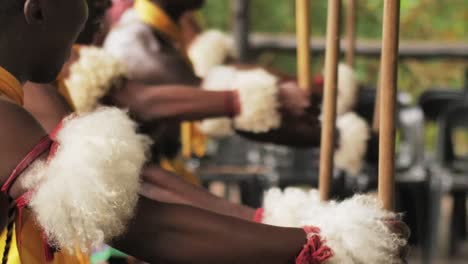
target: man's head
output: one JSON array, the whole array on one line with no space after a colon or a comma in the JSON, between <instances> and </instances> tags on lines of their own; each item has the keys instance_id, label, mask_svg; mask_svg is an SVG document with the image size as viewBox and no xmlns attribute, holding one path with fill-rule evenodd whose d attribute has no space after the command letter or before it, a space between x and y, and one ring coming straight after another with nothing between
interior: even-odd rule
<instances>
[{"instance_id":1,"label":"man's head","mask_svg":"<svg viewBox=\"0 0 468 264\"><path fill-rule=\"evenodd\" d=\"M184 12L194 10L201 8L204 4L205 0L151 0L155 3L169 10L179 12L182 14Z\"/></svg>"},{"instance_id":2,"label":"man's head","mask_svg":"<svg viewBox=\"0 0 468 264\"><path fill-rule=\"evenodd\" d=\"M50 82L54 80L60 71L64 63L68 58L71 48L83 26L87 18L87 6L85 0L2 0L0 4L0 24L2 28L2 35L0 38L0 49L2 61L0 63L5 64L16 70L15 74L26 80L42 83Z\"/></svg>"},{"instance_id":3,"label":"man's head","mask_svg":"<svg viewBox=\"0 0 468 264\"><path fill-rule=\"evenodd\" d=\"M107 11L112 5L112 0L87 0L89 11L89 16L87 21L83 30L78 38L77 43L80 44L89 44L93 43L96 35L103 28L104 24L104 19Z\"/></svg>"}]
</instances>

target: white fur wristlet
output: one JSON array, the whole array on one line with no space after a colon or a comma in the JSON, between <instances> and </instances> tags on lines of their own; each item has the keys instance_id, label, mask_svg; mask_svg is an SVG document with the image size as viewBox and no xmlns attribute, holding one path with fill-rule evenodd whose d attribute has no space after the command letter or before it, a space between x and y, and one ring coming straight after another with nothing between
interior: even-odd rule
<instances>
[{"instance_id":1,"label":"white fur wristlet","mask_svg":"<svg viewBox=\"0 0 468 264\"><path fill-rule=\"evenodd\" d=\"M210 71L203 81L202 85L202 89L207 90L213 91L232 90L232 84L235 78L236 74L236 70L234 67L226 66L217 66ZM231 118L226 117L224 118L215 118L205 119L200 122L198 126L201 132L208 136L216 138L221 138L230 136L235 134Z\"/></svg>"},{"instance_id":2,"label":"white fur wristlet","mask_svg":"<svg viewBox=\"0 0 468 264\"><path fill-rule=\"evenodd\" d=\"M196 75L202 78L206 76L210 70L216 66L224 64L227 58L236 56L233 39L223 32L216 30L209 30L198 35L188 49L188 55L193 65Z\"/></svg>"},{"instance_id":3,"label":"white fur wristlet","mask_svg":"<svg viewBox=\"0 0 468 264\"><path fill-rule=\"evenodd\" d=\"M338 89L337 100L336 105L337 103L337 116L344 114L352 110L355 105L358 98L358 86L355 74L353 70L349 65L342 63L338 64L338 83L337 87Z\"/></svg>"},{"instance_id":4,"label":"white fur wristlet","mask_svg":"<svg viewBox=\"0 0 468 264\"><path fill-rule=\"evenodd\" d=\"M365 195L358 195L341 202L320 202L317 190L308 192L295 188L289 188L283 192L278 189L269 190L265 195L264 202L263 223L278 226L294 227L313 226L320 228L320 235L324 242L333 252L333 256L324 263L337 264L364 264L387 263L402 263L399 251L408 241L391 231L384 221L391 219L398 219L398 215L382 209L376 197Z\"/></svg>"},{"instance_id":5,"label":"white fur wristlet","mask_svg":"<svg viewBox=\"0 0 468 264\"><path fill-rule=\"evenodd\" d=\"M366 155L368 141L370 137L370 129L366 121L353 112L349 112L338 117L337 118L336 125L339 132L338 144L338 148L335 152L334 159L336 167L342 169L351 175L356 175L361 171L364 161L365 153Z\"/></svg>"},{"instance_id":6,"label":"white fur wristlet","mask_svg":"<svg viewBox=\"0 0 468 264\"><path fill-rule=\"evenodd\" d=\"M92 248L110 240L124 232L127 223L133 215L138 198L140 172L147 158L150 142L150 138L136 133L136 124L129 118L125 112L116 108L100 108L94 112L76 116L63 121L62 127L58 132L54 140L58 146L54 155L46 162L38 162L27 171L21 182L22 186L33 191L29 204L39 225L44 231L51 245L58 247L71 253L78 249L86 253Z\"/></svg>"},{"instance_id":7,"label":"white fur wristlet","mask_svg":"<svg viewBox=\"0 0 468 264\"><path fill-rule=\"evenodd\" d=\"M97 106L100 99L113 87L118 85L127 75L126 66L120 59L116 58L101 48L95 47L82 47L79 51L79 59L71 65L69 75L65 82L70 95L77 112L88 112L94 110Z\"/></svg>"},{"instance_id":8,"label":"white fur wristlet","mask_svg":"<svg viewBox=\"0 0 468 264\"><path fill-rule=\"evenodd\" d=\"M266 71L262 69L244 70L238 70L233 67L225 66L218 66L211 70L203 82L203 89L210 90L234 90L238 91L240 110L240 114L233 119L225 118L208 119L203 121L200 126L201 129L205 134L218 137L231 135L235 132L232 127L243 131L257 133L267 132L280 126L281 122L281 116L279 112L279 108L278 93L279 91L277 78Z\"/></svg>"},{"instance_id":9,"label":"white fur wristlet","mask_svg":"<svg viewBox=\"0 0 468 264\"><path fill-rule=\"evenodd\" d=\"M279 127L281 123L281 116L279 112L279 106L278 96L279 91L277 78L263 69L238 71L235 79L232 84L239 94L241 114L234 118L234 125L237 129L249 132L260 133L275 129Z\"/></svg>"}]
</instances>

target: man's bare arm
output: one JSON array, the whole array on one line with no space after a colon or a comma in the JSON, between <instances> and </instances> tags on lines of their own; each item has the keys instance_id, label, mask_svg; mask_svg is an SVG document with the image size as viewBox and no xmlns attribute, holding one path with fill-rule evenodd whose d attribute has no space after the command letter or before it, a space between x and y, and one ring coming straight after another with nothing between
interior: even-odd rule
<instances>
[{"instance_id":1,"label":"man's bare arm","mask_svg":"<svg viewBox=\"0 0 468 264\"><path fill-rule=\"evenodd\" d=\"M62 119L73 112L72 108L68 104L64 97L59 93L58 88L51 84L41 84L27 83L25 86L25 107L41 124L49 132L55 128Z\"/></svg>"},{"instance_id":2,"label":"man's bare arm","mask_svg":"<svg viewBox=\"0 0 468 264\"><path fill-rule=\"evenodd\" d=\"M142 173L143 183L140 193L148 198L161 202L169 203L184 204L200 208L221 214L235 217L250 221L253 219L255 213L255 209L242 205L233 203L213 195L204 189L189 183L181 178L155 165L150 165L144 169Z\"/></svg>"},{"instance_id":3,"label":"man's bare arm","mask_svg":"<svg viewBox=\"0 0 468 264\"><path fill-rule=\"evenodd\" d=\"M46 133L39 123L26 111L21 107L15 104L0 98L0 115L1 119L0 134L0 185L4 184L8 177L18 164L27 154L46 134ZM13 197L17 197L22 192L17 184L12 187L10 194ZM0 222L4 224L6 220L6 215L5 210L8 208L2 206L0 210L2 210ZM0 193L0 199L5 203L7 198L5 194Z\"/></svg>"},{"instance_id":4,"label":"man's bare arm","mask_svg":"<svg viewBox=\"0 0 468 264\"><path fill-rule=\"evenodd\" d=\"M255 264L259 263L280 264L294 263L294 259L306 241L304 230L293 228L282 228L257 224L183 205L168 204L152 201L142 197L140 199L136 215L130 224L126 234L113 242L112 246L129 254L150 263L166 263L193 264L197 263L214 264L224 263L229 264Z\"/></svg>"},{"instance_id":5,"label":"man's bare arm","mask_svg":"<svg viewBox=\"0 0 468 264\"><path fill-rule=\"evenodd\" d=\"M185 121L200 120L206 118L228 116L233 115L232 105L228 105L228 97L234 96L232 92L228 91L224 92L208 91L197 89L197 87L185 85L155 85L151 86L129 81L125 86L118 89L113 90L110 95L105 98L103 102L125 108L129 108L130 112L143 121L158 121L162 120L179 121Z\"/></svg>"}]
</instances>

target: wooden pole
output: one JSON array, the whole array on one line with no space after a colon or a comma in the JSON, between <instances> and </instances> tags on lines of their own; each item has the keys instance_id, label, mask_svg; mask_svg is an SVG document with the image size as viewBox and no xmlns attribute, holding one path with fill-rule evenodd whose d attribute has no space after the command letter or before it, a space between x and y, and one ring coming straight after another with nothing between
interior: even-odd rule
<instances>
[{"instance_id":1,"label":"wooden pole","mask_svg":"<svg viewBox=\"0 0 468 264\"><path fill-rule=\"evenodd\" d=\"M347 44L346 51L346 62L349 66L353 68L354 66L355 53L356 43L356 19L357 21L356 12L356 1L358 0L347 0L346 17L346 40Z\"/></svg>"},{"instance_id":2,"label":"wooden pole","mask_svg":"<svg viewBox=\"0 0 468 264\"><path fill-rule=\"evenodd\" d=\"M296 26L297 48L297 60L298 82L300 87L306 90L310 88L311 84L310 61L310 29L309 6L309 0L296 0Z\"/></svg>"},{"instance_id":3,"label":"wooden pole","mask_svg":"<svg viewBox=\"0 0 468 264\"><path fill-rule=\"evenodd\" d=\"M234 24L233 33L235 41L239 54L238 54L240 62L246 62L248 61L250 45L249 43L250 27L250 18L249 14L250 2L249 0L234 0L230 3L232 3L232 7L234 19Z\"/></svg>"},{"instance_id":4,"label":"wooden pole","mask_svg":"<svg viewBox=\"0 0 468 264\"><path fill-rule=\"evenodd\" d=\"M382 54L381 62L380 101L380 133L379 156L379 173L378 194L384 208L388 210L393 210L394 194L394 168L395 146L395 122L397 73L399 34L399 18L400 0L384 0L383 27Z\"/></svg>"},{"instance_id":5,"label":"wooden pole","mask_svg":"<svg viewBox=\"0 0 468 264\"><path fill-rule=\"evenodd\" d=\"M376 88L376 95L374 107L374 113L372 126L372 130L375 132L379 132L380 120L380 103L381 77L381 71L378 77Z\"/></svg>"},{"instance_id":6,"label":"wooden pole","mask_svg":"<svg viewBox=\"0 0 468 264\"><path fill-rule=\"evenodd\" d=\"M337 83L337 70L339 54L340 16L341 0L329 0L328 3L327 28L327 37L325 61L325 71L323 109L323 115L321 137L320 162L319 189L321 199L325 200L329 199L332 178L335 131L336 107Z\"/></svg>"}]
</instances>

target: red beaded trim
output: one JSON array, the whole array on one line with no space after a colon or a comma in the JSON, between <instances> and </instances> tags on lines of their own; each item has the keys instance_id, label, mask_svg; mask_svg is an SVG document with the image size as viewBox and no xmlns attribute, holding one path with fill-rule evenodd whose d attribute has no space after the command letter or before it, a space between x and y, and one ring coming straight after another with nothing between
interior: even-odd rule
<instances>
[{"instance_id":1,"label":"red beaded trim","mask_svg":"<svg viewBox=\"0 0 468 264\"><path fill-rule=\"evenodd\" d=\"M320 237L320 228L311 226L307 226L303 228L307 236L307 243L303 247L303 248L297 257L295 263L298 264L320 264L324 263L333 256L333 251L329 247L325 245L325 241Z\"/></svg>"},{"instance_id":2,"label":"red beaded trim","mask_svg":"<svg viewBox=\"0 0 468 264\"><path fill-rule=\"evenodd\" d=\"M258 223L262 223L263 220L264 210L263 208L258 208L255 212L253 219L254 222Z\"/></svg>"}]
</instances>

